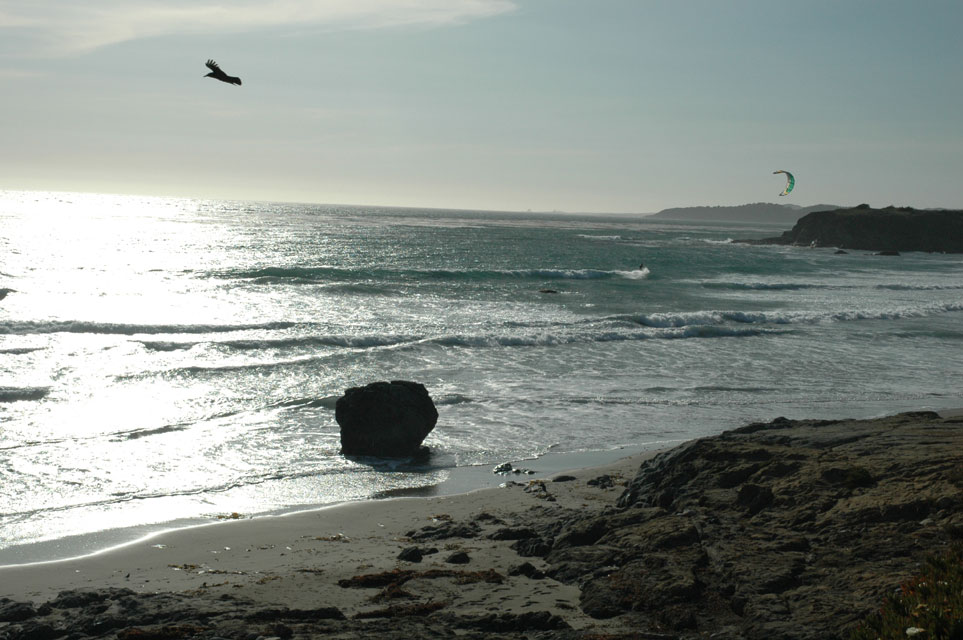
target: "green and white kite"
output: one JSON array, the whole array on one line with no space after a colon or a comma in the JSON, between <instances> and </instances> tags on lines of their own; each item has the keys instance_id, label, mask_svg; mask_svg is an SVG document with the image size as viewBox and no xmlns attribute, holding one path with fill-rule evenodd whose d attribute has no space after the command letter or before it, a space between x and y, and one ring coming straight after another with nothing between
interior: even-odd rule
<instances>
[{"instance_id":1,"label":"green and white kite","mask_svg":"<svg viewBox=\"0 0 963 640\"><path fill-rule=\"evenodd\" d=\"M787 180L786 186L782 193L778 194L781 196L785 196L789 194L793 189L795 184L795 180L793 175L789 172L784 170L778 170L773 172L773 174L777 174L781 173L786 174Z\"/></svg>"}]
</instances>

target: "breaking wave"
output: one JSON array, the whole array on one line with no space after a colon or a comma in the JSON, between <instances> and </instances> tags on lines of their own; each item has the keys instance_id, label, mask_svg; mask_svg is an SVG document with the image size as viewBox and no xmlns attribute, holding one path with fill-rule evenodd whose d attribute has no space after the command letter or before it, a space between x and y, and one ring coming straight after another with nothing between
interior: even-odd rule
<instances>
[{"instance_id":1,"label":"breaking wave","mask_svg":"<svg viewBox=\"0 0 963 640\"><path fill-rule=\"evenodd\" d=\"M909 291L925 291L948 290L958 290L963 289L963 284L933 285L909 284L900 284L884 284L876 285L876 289L886 290Z\"/></svg>"},{"instance_id":2,"label":"breaking wave","mask_svg":"<svg viewBox=\"0 0 963 640\"><path fill-rule=\"evenodd\" d=\"M154 351L165 351L188 350L200 344L207 344L238 351L316 347L366 348L390 346L421 340L423 336L405 335L395 335L379 336L375 335L355 336L325 335L321 336L300 336L292 337L207 341L139 341L146 349Z\"/></svg>"},{"instance_id":3,"label":"breaking wave","mask_svg":"<svg viewBox=\"0 0 963 640\"><path fill-rule=\"evenodd\" d=\"M340 286L346 286L345 281L355 282L386 281L454 280L459 281L529 279L568 279L579 280L621 277L625 271L582 268L479 270L435 269L427 270L346 269L333 267L267 267L259 269L216 273L214 277L245 280L258 284L336 283Z\"/></svg>"},{"instance_id":4,"label":"breaking wave","mask_svg":"<svg viewBox=\"0 0 963 640\"><path fill-rule=\"evenodd\" d=\"M165 334L193 334L224 333L253 330L268 330L289 329L299 325L294 322L277 322L258 324L204 324L182 325L164 324L152 325L78 321L8 321L0 323L0 334L28 335L33 334L68 333L114 335Z\"/></svg>"},{"instance_id":5,"label":"breaking wave","mask_svg":"<svg viewBox=\"0 0 963 640\"><path fill-rule=\"evenodd\" d=\"M450 334L437 336L337 337L313 337L219 342L215 344L253 350L286 346L310 346L320 344L329 346L408 349L416 347L475 348L546 347L578 343L659 340L741 338L782 334L792 330L778 327L788 325L808 325L829 322L915 318L963 310L962 302L881 310L861 310L826 312L709 311L612 316L587 322L539 328L537 332L526 332L524 327L513 333ZM221 374L248 371L271 371L316 364L341 354L314 354L280 360L189 366L166 370L167 375L192 375Z\"/></svg>"},{"instance_id":6,"label":"breaking wave","mask_svg":"<svg viewBox=\"0 0 963 640\"><path fill-rule=\"evenodd\" d=\"M640 316L620 316L624 319L630 320L647 327L664 328L686 327L696 325L718 325L728 323L753 324L813 324L823 322L869 320L896 320L906 318L917 318L963 310L963 302L956 303L940 303L918 307L905 307L886 310L857 310L826 312L793 311L759 312L729 311L709 311L647 314Z\"/></svg>"},{"instance_id":7,"label":"breaking wave","mask_svg":"<svg viewBox=\"0 0 963 640\"><path fill-rule=\"evenodd\" d=\"M709 289L740 290L753 290L768 291L791 290L818 289L824 289L831 288L831 285L825 285L806 283L773 283L753 282L749 283L727 282L702 282L701 287Z\"/></svg>"}]
</instances>

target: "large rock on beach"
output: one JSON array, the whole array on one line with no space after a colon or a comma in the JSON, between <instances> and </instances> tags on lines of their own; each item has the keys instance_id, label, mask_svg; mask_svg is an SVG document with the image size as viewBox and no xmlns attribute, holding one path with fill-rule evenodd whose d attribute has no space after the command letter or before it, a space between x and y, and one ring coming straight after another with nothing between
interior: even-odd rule
<instances>
[{"instance_id":1,"label":"large rock on beach","mask_svg":"<svg viewBox=\"0 0 963 640\"><path fill-rule=\"evenodd\" d=\"M349 388L336 404L335 416L340 428L343 455L400 458L415 456L422 452L421 444L434 427L438 418L438 413L424 385L408 381L374 382L362 387Z\"/></svg>"}]
</instances>

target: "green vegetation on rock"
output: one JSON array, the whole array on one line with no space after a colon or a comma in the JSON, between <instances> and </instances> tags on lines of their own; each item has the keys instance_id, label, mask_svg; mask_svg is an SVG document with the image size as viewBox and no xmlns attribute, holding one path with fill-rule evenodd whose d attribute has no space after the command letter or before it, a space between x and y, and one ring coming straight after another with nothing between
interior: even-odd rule
<instances>
[{"instance_id":1,"label":"green vegetation on rock","mask_svg":"<svg viewBox=\"0 0 963 640\"><path fill-rule=\"evenodd\" d=\"M963 545L955 544L942 554L925 559L921 574L904 583L896 593L887 597L879 612L873 614L855 628L850 636L850 640L871 640L893 638L913 638L931 640L963 640Z\"/></svg>"}]
</instances>

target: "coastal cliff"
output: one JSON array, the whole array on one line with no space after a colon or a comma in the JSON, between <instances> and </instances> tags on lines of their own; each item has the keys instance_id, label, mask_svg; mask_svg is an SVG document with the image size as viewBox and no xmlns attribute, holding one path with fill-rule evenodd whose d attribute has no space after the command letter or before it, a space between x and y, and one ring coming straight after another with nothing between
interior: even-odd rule
<instances>
[{"instance_id":1,"label":"coastal cliff","mask_svg":"<svg viewBox=\"0 0 963 640\"><path fill-rule=\"evenodd\" d=\"M875 251L914 251L956 253L963 253L963 210L917 210L910 207L874 209L865 204L854 208L809 213L798 220L794 227L780 236L753 240L741 240L737 242L760 245L834 246L844 249Z\"/></svg>"}]
</instances>

